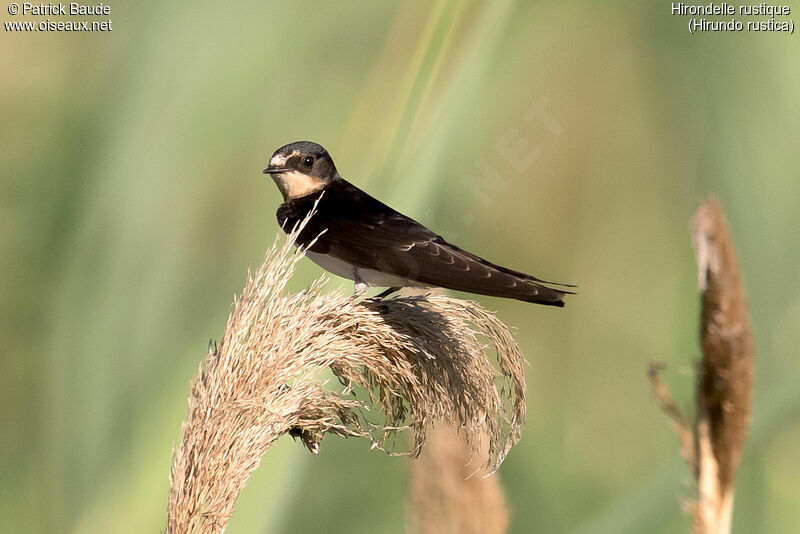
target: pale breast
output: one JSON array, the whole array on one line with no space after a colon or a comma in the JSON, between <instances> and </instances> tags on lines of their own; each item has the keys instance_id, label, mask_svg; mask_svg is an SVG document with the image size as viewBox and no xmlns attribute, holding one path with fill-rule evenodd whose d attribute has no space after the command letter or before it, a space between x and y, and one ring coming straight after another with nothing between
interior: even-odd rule
<instances>
[{"instance_id":1,"label":"pale breast","mask_svg":"<svg viewBox=\"0 0 800 534\"><path fill-rule=\"evenodd\" d=\"M319 266L331 273L347 279L354 280L357 278L362 282L370 286L379 287L427 287L416 282L408 280L404 278L370 269L364 269L356 267L346 262L328 255L307 251L306 256Z\"/></svg>"},{"instance_id":2,"label":"pale breast","mask_svg":"<svg viewBox=\"0 0 800 534\"><path fill-rule=\"evenodd\" d=\"M353 265L325 254L315 253L316 252L306 251L306 256L323 269L338 276L352 280L354 279L355 273Z\"/></svg>"}]
</instances>

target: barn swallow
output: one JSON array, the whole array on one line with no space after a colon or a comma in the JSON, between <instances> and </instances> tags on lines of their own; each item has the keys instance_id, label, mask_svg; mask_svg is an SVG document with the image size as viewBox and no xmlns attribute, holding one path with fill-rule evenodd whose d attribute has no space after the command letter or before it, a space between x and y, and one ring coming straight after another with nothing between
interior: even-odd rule
<instances>
[{"instance_id":1,"label":"barn swallow","mask_svg":"<svg viewBox=\"0 0 800 534\"><path fill-rule=\"evenodd\" d=\"M390 288L376 298L381 298L403 287L438 287L547 305L563 307L565 295L573 292L548 287L544 284L568 287L572 286L550 282L491 263L450 243L421 224L384 204L342 178L327 151L315 142L301 141L283 146L274 152L264 173L272 177L285 200L277 209L277 220L287 234L316 207L316 211L296 238L295 244L303 248L307 257L324 269L336 275L353 280L356 294L363 294L369 286Z\"/></svg>"}]
</instances>

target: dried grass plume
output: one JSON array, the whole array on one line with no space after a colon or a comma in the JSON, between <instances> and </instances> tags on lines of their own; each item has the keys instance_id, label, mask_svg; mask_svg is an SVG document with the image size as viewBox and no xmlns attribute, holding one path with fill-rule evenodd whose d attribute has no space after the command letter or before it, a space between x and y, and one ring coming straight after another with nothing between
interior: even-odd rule
<instances>
[{"instance_id":1,"label":"dried grass plume","mask_svg":"<svg viewBox=\"0 0 800 534\"><path fill-rule=\"evenodd\" d=\"M475 454L468 445L464 436L457 433L446 421L440 421L434 428L418 461L413 462L410 473L409 526L407 532L414 534L501 534L507 531L509 514L504 494L498 476L487 477L485 469L481 469L481 462L485 457L485 450Z\"/></svg>"},{"instance_id":2,"label":"dried grass plume","mask_svg":"<svg viewBox=\"0 0 800 534\"><path fill-rule=\"evenodd\" d=\"M391 451L389 438L403 429L411 433L411 446L405 453L415 458L421 451L430 422L441 419L451 422L466 438L470 450L486 449L489 470L496 469L519 437L525 416L525 387L522 354L507 327L494 315L476 303L443 296L398 297L377 302L334 293L321 293L322 278L303 291L289 294L285 289L303 252L293 248L291 235L285 243L276 240L260 267L251 275L231 314L219 346L211 348L192 383L187 415L171 469L167 533L206 533L223 532L240 492L270 446L285 433L300 438L313 453L319 452L323 434L330 433L348 437L366 437L376 447Z\"/></svg>"}]
</instances>

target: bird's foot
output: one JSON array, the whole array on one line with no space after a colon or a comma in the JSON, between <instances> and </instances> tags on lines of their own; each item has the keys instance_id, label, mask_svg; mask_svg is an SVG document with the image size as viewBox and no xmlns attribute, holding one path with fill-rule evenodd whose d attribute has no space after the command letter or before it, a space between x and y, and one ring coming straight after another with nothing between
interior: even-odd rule
<instances>
[{"instance_id":1,"label":"bird's foot","mask_svg":"<svg viewBox=\"0 0 800 534\"><path fill-rule=\"evenodd\" d=\"M402 288L398 287L390 287L385 290L374 297L373 298L374 301L378 302L382 300L393 293L398 291Z\"/></svg>"},{"instance_id":2,"label":"bird's foot","mask_svg":"<svg viewBox=\"0 0 800 534\"><path fill-rule=\"evenodd\" d=\"M360 280L355 282L354 287L354 296L361 296L367 291L368 287L367 283L361 282Z\"/></svg>"},{"instance_id":3,"label":"bird's foot","mask_svg":"<svg viewBox=\"0 0 800 534\"><path fill-rule=\"evenodd\" d=\"M374 307L375 310L382 314L388 311L388 307L382 303L384 298L397 291L401 288L397 287L390 287L376 296L365 299L363 302Z\"/></svg>"}]
</instances>

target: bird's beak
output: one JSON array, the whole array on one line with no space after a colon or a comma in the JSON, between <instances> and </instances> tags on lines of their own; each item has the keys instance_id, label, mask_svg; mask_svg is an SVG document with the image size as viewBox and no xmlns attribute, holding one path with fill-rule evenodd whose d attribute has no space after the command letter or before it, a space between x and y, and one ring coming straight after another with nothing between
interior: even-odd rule
<instances>
[{"instance_id":1,"label":"bird's beak","mask_svg":"<svg viewBox=\"0 0 800 534\"><path fill-rule=\"evenodd\" d=\"M288 171L290 169L281 167L275 167L271 165L270 165L262 172L265 174L275 174L284 173Z\"/></svg>"}]
</instances>

